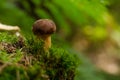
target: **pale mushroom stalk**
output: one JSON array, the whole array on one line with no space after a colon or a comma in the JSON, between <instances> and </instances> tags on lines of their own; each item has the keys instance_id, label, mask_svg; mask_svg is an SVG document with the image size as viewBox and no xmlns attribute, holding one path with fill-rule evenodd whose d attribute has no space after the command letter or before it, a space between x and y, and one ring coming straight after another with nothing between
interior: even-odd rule
<instances>
[{"instance_id":1,"label":"pale mushroom stalk","mask_svg":"<svg viewBox=\"0 0 120 80\"><path fill-rule=\"evenodd\" d=\"M13 31L19 31L21 29L17 26L13 26L2 24L0 22L0 30Z\"/></svg>"},{"instance_id":2,"label":"pale mushroom stalk","mask_svg":"<svg viewBox=\"0 0 120 80\"><path fill-rule=\"evenodd\" d=\"M45 49L47 49L51 47L51 36L49 35L41 35L39 36L38 37L38 38L43 40L45 42L44 45Z\"/></svg>"},{"instance_id":3,"label":"pale mushroom stalk","mask_svg":"<svg viewBox=\"0 0 120 80\"><path fill-rule=\"evenodd\" d=\"M56 27L55 23L51 20L47 19L39 19L41 20L37 20L33 25L33 26L32 30L33 32L37 37L38 39L42 39L44 42L44 46L45 50L48 50L51 46L51 34L52 34L56 31Z\"/></svg>"}]
</instances>

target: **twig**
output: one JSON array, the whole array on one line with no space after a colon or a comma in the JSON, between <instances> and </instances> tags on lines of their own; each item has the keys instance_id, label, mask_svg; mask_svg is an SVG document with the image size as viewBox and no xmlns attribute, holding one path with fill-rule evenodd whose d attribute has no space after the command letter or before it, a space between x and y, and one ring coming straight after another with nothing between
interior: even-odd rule
<instances>
[{"instance_id":1,"label":"twig","mask_svg":"<svg viewBox=\"0 0 120 80\"><path fill-rule=\"evenodd\" d=\"M8 31L20 31L20 28L17 26L13 26L2 24L0 22L0 30L1 30L5 31L3 30Z\"/></svg>"},{"instance_id":2,"label":"twig","mask_svg":"<svg viewBox=\"0 0 120 80\"><path fill-rule=\"evenodd\" d=\"M16 80L20 80L20 74L19 70L16 70Z\"/></svg>"}]
</instances>

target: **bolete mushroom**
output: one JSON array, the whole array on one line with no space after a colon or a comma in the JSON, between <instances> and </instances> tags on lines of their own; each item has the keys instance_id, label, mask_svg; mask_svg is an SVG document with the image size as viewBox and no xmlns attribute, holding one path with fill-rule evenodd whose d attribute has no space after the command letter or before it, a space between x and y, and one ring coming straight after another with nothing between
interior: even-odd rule
<instances>
[{"instance_id":1,"label":"bolete mushroom","mask_svg":"<svg viewBox=\"0 0 120 80\"><path fill-rule=\"evenodd\" d=\"M38 39L42 39L44 42L44 47L45 49L49 49L51 46L51 34L53 34L56 30L56 26L54 22L52 20L48 19L40 19L36 21L33 25L32 32L33 30L34 35L36 35Z\"/></svg>"}]
</instances>

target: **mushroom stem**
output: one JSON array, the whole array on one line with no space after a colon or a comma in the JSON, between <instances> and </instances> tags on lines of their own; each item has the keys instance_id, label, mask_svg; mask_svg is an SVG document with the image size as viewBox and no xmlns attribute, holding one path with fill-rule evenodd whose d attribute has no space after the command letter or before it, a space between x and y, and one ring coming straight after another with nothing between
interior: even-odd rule
<instances>
[{"instance_id":1,"label":"mushroom stem","mask_svg":"<svg viewBox=\"0 0 120 80\"><path fill-rule=\"evenodd\" d=\"M43 35L39 36L39 39L42 39L44 42L44 49L47 50L51 47L51 36L49 35Z\"/></svg>"},{"instance_id":2,"label":"mushroom stem","mask_svg":"<svg viewBox=\"0 0 120 80\"><path fill-rule=\"evenodd\" d=\"M51 36L50 36L45 39L45 43L44 46L45 50L48 50L51 46Z\"/></svg>"}]
</instances>

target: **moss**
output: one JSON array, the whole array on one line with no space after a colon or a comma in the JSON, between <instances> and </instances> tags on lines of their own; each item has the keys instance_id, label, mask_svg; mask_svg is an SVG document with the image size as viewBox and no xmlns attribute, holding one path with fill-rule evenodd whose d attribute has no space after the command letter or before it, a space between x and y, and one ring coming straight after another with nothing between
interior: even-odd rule
<instances>
[{"instance_id":1,"label":"moss","mask_svg":"<svg viewBox=\"0 0 120 80\"><path fill-rule=\"evenodd\" d=\"M54 80L73 80L75 76L76 69L78 64L78 62L76 62L78 58L75 55L68 52L62 49L53 47L47 51L45 51L43 47L44 43L45 42L37 40L33 37L29 38L18 37L14 35L8 35L8 33L1 33L2 37L5 37L2 39L0 35L0 44L2 48L0 48L0 62L1 60L0 69L0 80L49 80L47 79ZM8 51L8 49L13 49L14 47L14 51ZM6 48L6 45L10 45L8 46ZM4 46L3 44L4 42ZM13 36L15 37L12 37Z\"/></svg>"},{"instance_id":2,"label":"moss","mask_svg":"<svg viewBox=\"0 0 120 80\"><path fill-rule=\"evenodd\" d=\"M15 34L14 36L14 33L4 32L0 32L0 42L2 42L13 43L17 41L18 39Z\"/></svg>"}]
</instances>

